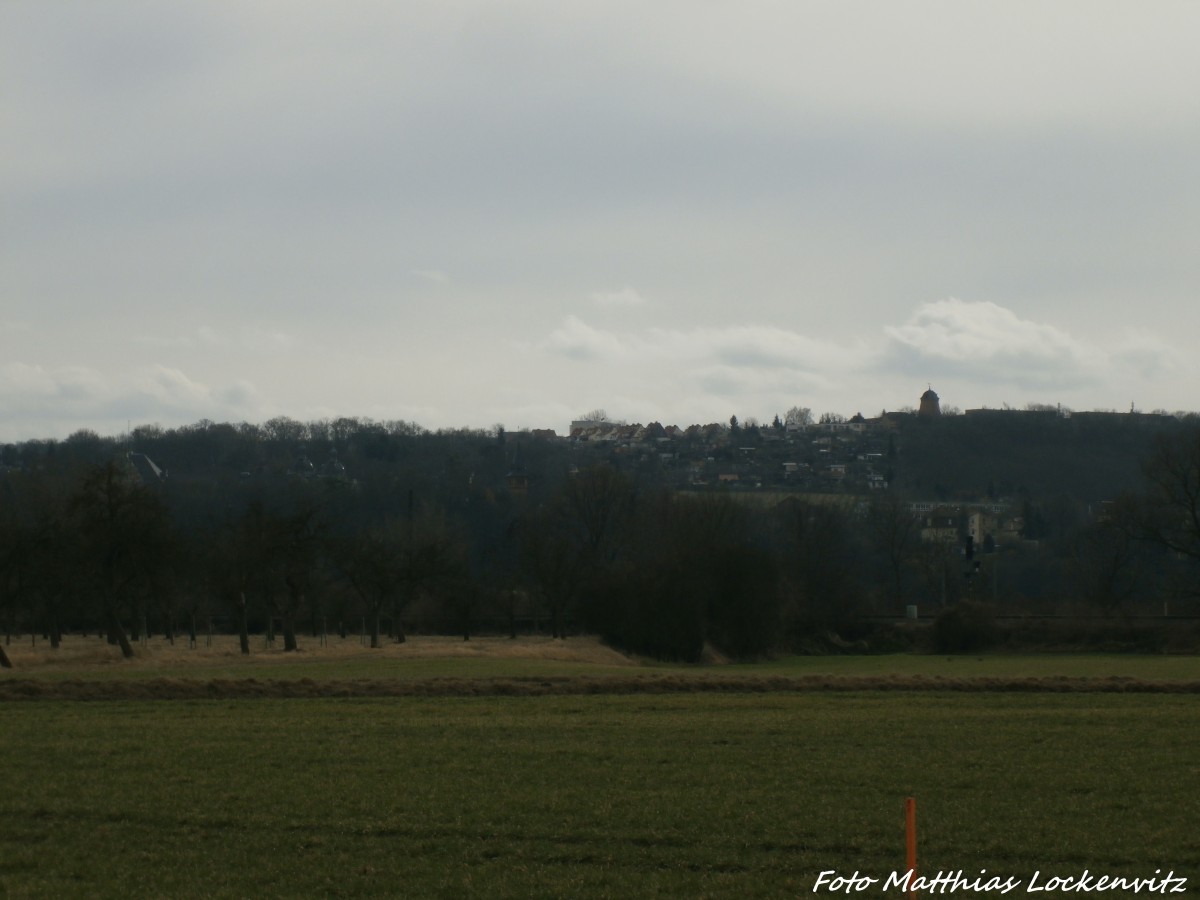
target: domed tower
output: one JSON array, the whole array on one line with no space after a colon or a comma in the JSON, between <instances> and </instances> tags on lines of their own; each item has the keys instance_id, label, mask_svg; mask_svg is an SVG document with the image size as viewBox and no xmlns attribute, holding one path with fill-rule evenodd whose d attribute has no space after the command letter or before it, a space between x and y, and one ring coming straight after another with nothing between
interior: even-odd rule
<instances>
[{"instance_id":1,"label":"domed tower","mask_svg":"<svg viewBox=\"0 0 1200 900\"><path fill-rule=\"evenodd\" d=\"M924 418L935 418L941 415L938 395L934 392L931 387L920 397L920 405L918 411L918 416Z\"/></svg>"}]
</instances>

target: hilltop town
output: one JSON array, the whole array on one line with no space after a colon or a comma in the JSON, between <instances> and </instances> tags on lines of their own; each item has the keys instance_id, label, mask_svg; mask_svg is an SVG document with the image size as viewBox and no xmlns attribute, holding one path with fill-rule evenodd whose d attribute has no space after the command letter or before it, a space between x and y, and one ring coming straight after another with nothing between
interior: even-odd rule
<instances>
[{"instance_id":1,"label":"hilltop town","mask_svg":"<svg viewBox=\"0 0 1200 900\"><path fill-rule=\"evenodd\" d=\"M572 422L566 437L544 429L509 436L518 441L544 441L568 445L628 466L656 473L662 481L678 489L723 488L736 491L867 494L891 489L930 495L930 500L996 500L999 495L1045 492L1045 475L1056 472L1062 451L1074 457L1075 478L1057 479L1053 488L1096 501L1128 487L1138 471L1135 457L1113 467L1111 459L1135 448L1148 434L1175 427L1182 417L1161 412L1073 412L1057 407L1035 405L1024 409L976 409L944 411L932 387L921 396L919 407L867 417L826 414L814 419L809 409L795 408L766 425L752 420L681 427L653 422L645 425L611 421L601 411ZM1026 472L1003 454L1010 442L1032 440L1045 455L1030 461ZM1064 449L1063 444L1086 444L1088 460L1078 458L1082 451ZM959 443L966 435L975 435L968 459ZM931 469L962 476L956 485L948 478L939 480Z\"/></svg>"},{"instance_id":2,"label":"hilltop town","mask_svg":"<svg viewBox=\"0 0 1200 900\"><path fill-rule=\"evenodd\" d=\"M1142 486L1142 466L1156 435L1177 430L1196 418L1186 414L1126 412L1074 412L1054 406L994 409L944 409L932 386L920 396L918 407L866 416L815 415L799 406L765 424L751 419L686 426L618 422L599 409L572 422L566 435L549 429L427 431L412 423L347 418L307 423L280 417L259 425L203 422L177 430L145 425L113 439L81 431L62 442L32 442L0 448L0 465L10 472L53 465L100 462L119 451L143 485L166 485L180 495L255 483L323 482L379 495L408 491L424 500L463 510L479 492L526 508L551 498L570 474L599 465L609 466L642 484L685 493L722 493L769 505L793 496L860 505L884 496L901 500L919 522L923 538L958 542L968 534L987 544L1037 538L1094 519L1114 497Z\"/></svg>"}]
</instances>

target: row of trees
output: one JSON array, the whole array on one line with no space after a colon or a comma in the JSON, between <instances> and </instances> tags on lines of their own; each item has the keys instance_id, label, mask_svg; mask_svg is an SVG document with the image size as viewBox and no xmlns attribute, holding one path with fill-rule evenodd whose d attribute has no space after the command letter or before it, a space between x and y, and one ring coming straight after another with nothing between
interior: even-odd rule
<instances>
[{"instance_id":1,"label":"row of trees","mask_svg":"<svg viewBox=\"0 0 1200 900\"><path fill-rule=\"evenodd\" d=\"M579 630L596 631L617 646L661 658L698 659L706 644L734 657L750 657L802 643L812 635L847 627L866 614L901 615L909 604L942 609L970 596L1028 612L1086 606L1106 613L1160 607L1163 599L1195 596L1200 565L1200 430L1162 439L1146 464L1146 488L1019 549L983 548L969 559L961 543L925 543L906 502L894 493L833 503L799 496L768 506L732 495L673 493L608 464L587 467L529 495L475 480L474 464L492 458L496 435L478 436L479 459L444 459L442 471L466 471L454 490L438 490L449 478L363 485L342 479L273 476L144 484L126 458L7 472L0 483L0 621L7 630L41 630L56 647L67 629L98 629L126 654L151 629L170 636L215 625L239 634L244 653L254 632L281 633L285 649L296 649L303 630L365 628L374 647L386 636L403 641L407 628L448 631L543 629L558 638Z\"/></svg>"},{"instance_id":2,"label":"row of trees","mask_svg":"<svg viewBox=\"0 0 1200 900\"><path fill-rule=\"evenodd\" d=\"M167 492L142 485L124 462L115 460L83 470L71 482L35 475L5 479L6 510L0 528L0 613L7 629L41 629L56 648L67 629L99 629L129 657L133 641L153 630L172 637L213 619L238 634L246 654L252 631L281 632L285 650L297 648L302 623L330 622L344 633L349 621L368 622L372 646L380 646L385 619L395 640L403 640L405 621L436 630L455 626L468 638L475 627L541 627L557 638L580 629L597 630L616 644L657 656L696 659L706 641L737 657L761 654L809 625L844 622L865 608L864 585L854 582L850 517L837 507L794 503L768 513L725 496L697 497L640 489L630 477L604 465L568 477L548 503L491 506L491 515L455 516L408 493L406 508L368 521L355 514L359 494L345 484L297 480L245 487L208 518L182 525Z\"/></svg>"}]
</instances>

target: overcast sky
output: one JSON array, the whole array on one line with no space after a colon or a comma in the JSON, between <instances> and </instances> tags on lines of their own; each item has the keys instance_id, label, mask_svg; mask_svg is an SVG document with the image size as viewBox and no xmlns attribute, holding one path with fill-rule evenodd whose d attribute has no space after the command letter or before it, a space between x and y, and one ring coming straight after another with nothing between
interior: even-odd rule
<instances>
[{"instance_id":1,"label":"overcast sky","mask_svg":"<svg viewBox=\"0 0 1200 900\"><path fill-rule=\"evenodd\" d=\"M0 4L0 440L66 436L84 426L112 435L141 424L359 416L439 427L557 428L597 406L624 421L676 424L770 417L797 405L849 415L913 406L930 383L948 406L1059 403L1077 409L1200 410L1200 52L1200 4L1192 2L710 2L706 0L491 2L208 2L9 0Z\"/></svg>"}]
</instances>

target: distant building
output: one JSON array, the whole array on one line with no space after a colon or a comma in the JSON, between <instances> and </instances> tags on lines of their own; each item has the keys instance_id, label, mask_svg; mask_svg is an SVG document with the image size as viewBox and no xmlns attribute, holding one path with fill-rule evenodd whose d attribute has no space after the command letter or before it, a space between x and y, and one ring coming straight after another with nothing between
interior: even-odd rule
<instances>
[{"instance_id":1,"label":"distant building","mask_svg":"<svg viewBox=\"0 0 1200 900\"><path fill-rule=\"evenodd\" d=\"M316 473L316 468L307 455L305 447L301 445L298 455L292 464L288 474L294 477L307 479L315 477Z\"/></svg>"},{"instance_id":2,"label":"distant building","mask_svg":"<svg viewBox=\"0 0 1200 900\"><path fill-rule=\"evenodd\" d=\"M166 480L167 474L165 470L161 469L145 454L133 452L128 452L127 457L129 464L143 486L159 485Z\"/></svg>"},{"instance_id":3,"label":"distant building","mask_svg":"<svg viewBox=\"0 0 1200 900\"><path fill-rule=\"evenodd\" d=\"M920 529L920 536L923 541L949 544L958 541L960 534L960 515L958 510L952 507L938 507L919 519Z\"/></svg>"},{"instance_id":4,"label":"distant building","mask_svg":"<svg viewBox=\"0 0 1200 900\"><path fill-rule=\"evenodd\" d=\"M941 416L940 404L938 395L934 392L931 387L920 397L920 403L918 411L918 416L922 418L935 418Z\"/></svg>"},{"instance_id":5,"label":"distant building","mask_svg":"<svg viewBox=\"0 0 1200 900\"><path fill-rule=\"evenodd\" d=\"M345 466L340 462L336 449L331 448L329 459L319 467L308 457L304 446L299 447L299 453L288 470L288 475L293 478L308 480L321 480L353 483L347 473ZM247 477L247 473L243 473L243 477Z\"/></svg>"},{"instance_id":6,"label":"distant building","mask_svg":"<svg viewBox=\"0 0 1200 900\"><path fill-rule=\"evenodd\" d=\"M330 449L330 459L322 466L320 471L321 477L339 480L344 480L347 478L345 466L339 461L336 449Z\"/></svg>"}]
</instances>

